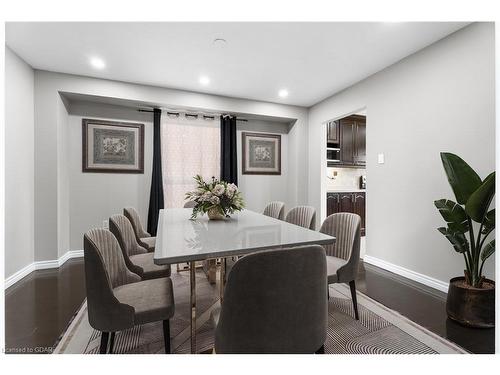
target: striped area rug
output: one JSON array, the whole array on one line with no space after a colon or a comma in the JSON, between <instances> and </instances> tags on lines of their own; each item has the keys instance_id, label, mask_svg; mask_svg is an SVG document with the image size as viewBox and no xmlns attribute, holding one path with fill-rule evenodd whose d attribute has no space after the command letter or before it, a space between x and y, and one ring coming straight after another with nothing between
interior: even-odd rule
<instances>
[{"instance_id":1,"label":"striped area rug","mask_svg":"<svg viewBox=\"0 0 500 375\"><path fill-rule=\"evenodd\" d=\"M326 354L425 354L466 353L465 350L420 326L394 311L358 292L359 321L355 320L349 288L345 285L331 285L330 290L328 327L325 348ZM173 272L172 278L176 303L176 313L171 322L171 344L173 352L179 354L186 354L190 352L190 329L189 274L184 272L178 273ZM86 304L83 304L56 347L53 353L92 354L98 353L101 333L91 328L88 322ZM130 354L137 353L164 353L164 348L161 322L134 327L134 328L116 333L114 353ZM219 305L217 286L208 283L201 270L197 275L197 301L198 305L197 332L197 353L210 353L213 347L213 328L210 318L211 311Z\"/></svg>"}]
</instances>

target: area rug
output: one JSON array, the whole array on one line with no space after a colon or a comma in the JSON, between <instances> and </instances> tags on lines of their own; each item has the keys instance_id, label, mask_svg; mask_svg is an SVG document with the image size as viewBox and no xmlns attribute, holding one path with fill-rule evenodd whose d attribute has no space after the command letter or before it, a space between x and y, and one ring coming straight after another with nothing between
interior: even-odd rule
<instances>
[{"instance_id":1,"label":"area rug","mask_svg":"<svg viewBox=\"0 0 500 375\"><path fill-rule=\"evenodd\" d=\"M452 354L467 353L467 351L422 327L361 293L357 294L360 319L355 321L349 288L345 285L330 285L329 311L327 335L325 346L325 354ZM190 354L190 320L189 273L185 272L178 273L174 271L172 275L176 305L175 315L171 320L171 341L172 351L177 354ZM61 338L53 353L88 354L98 353L101 334L88 324L86 303L84 303ZM144 325L116 333L114 353L121 354L145 353L152 354L164 354L162 323L158 322ZM210 353L213 347L214 331L210 318L211 311L219 305L217 286L209 284L201 269L197 274L197 305L198 309L197 328L197 353Z\"/></svg>"}]
</instances>

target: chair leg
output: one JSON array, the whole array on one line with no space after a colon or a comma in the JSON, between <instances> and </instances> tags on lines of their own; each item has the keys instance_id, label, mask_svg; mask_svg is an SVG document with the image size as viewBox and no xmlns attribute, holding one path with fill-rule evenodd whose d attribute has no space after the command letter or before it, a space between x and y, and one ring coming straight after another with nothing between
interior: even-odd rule
<instances>
[{"instance_id":1,"label":"chair leg","mask_svg":"<svg viewBox=\"0 0 500 375\"><path fill-rule=\"evenodd\" d=\"M115 338L115 332L111 332L110 338L110 342L109 351L110 354L113 353L114 344Z\"/></svg>"},{"instance_id":2,"label":"chair leg","mask_svg":"<svg viewBox=\"0 0 500 375\"><path fill-rule=\"evenodd\" d=\"M325 349L323 344L315 353L316 354L325 354Z\"/></svg>"},{"instance_id":3,"label":"chair leg","mask_svg":"<svg viewBox=\"0 0 500 375\"><path fill-rule=\"evenodd\" d=\"M107 353L107 349L109 336L109 332L103 332L101 333L100 350L100 354L105 354Z\"/></svg>"},{"instance_id":4,"label":"chair leg","mask_svg":"<svg viewBox=\"0 0 500 375\"><path fill-rule=\"evenodd\" d=\"M170 354L171 353L170 338L170 327L169 320L163 320L163 331L165 348L165 352L166 354Z\"/></svg>"},{"instance_id":5,"label":"chair leg","mask_svg":"<svg viewBox=\"0 0 500 375\"><path fill-rule=\"evenodd\" d=\"M357 303L356 290L355 281L353 280L349 282L353 304L355 315L355 319L358 320L359 320L358 306Z\"/></svg>"}]
</instances>

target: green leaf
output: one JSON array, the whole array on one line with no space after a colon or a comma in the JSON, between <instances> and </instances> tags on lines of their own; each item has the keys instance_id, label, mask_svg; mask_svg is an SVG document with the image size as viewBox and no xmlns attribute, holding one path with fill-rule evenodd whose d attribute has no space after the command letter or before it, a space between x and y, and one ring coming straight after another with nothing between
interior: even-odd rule
<instances>
[{"instance_id":1,"label":"green leaf","mask_svg":"<svg viewBox=\"0 0 500 375\"><path fill-rule=\"evenodd\" d=\"M448 239L453 246L456 252L463 253L469 250L469 244L464 234L460 232L456 231L454 231L449 228L440 227L438 230L441 233Z\"/></svg>"},{"instance_id":2,"label":"green leaf","mask_svg":"<svg viewBox=\"0 0 500 375\"><path fill-rule=\"evenodd\" d=\"M450 185L455 195L457 202L462 205L466 203L472 193L476 191L481 184L481 179L477 174L465 161L455 154L449 153L441 153L441 159Z\"/></svg>"},{"instance_id":3,"label":"green leaf","mask_svg":"<svg viewBox=\"0 0 500 375\"><path fill-rule=\"evenodd\" d=\"M469 229L469 227L466 213L463 207L454 202L450 200L445 199L435 200L434 205L439 211L444 220L447 222L449 228L453 231L457 231L462 233L466 233Z\"/></svg>"},{"instance_id":4,"label":"green leaf","mask_svg":"<svg viewBox=\"0 0 500 375\"><path fill-rule=\"evenodd\" d=\"M495 171L490 174L486 178L476 191L474 191L468 199L465 208L466 212L474 221L478 222L482 222L488 210L492 200L495 194Z\"/></svg>"},{"instance_id":5,"label":"green leaf","mask_svg":"<svg viewBox=\"0 0 500 375\"><path fill-rule=\"evenodd\" d=\"M483 249L481 255L481 259L483 262L491 256L495 251L495 240L493 240L487 244Z\"/></svg>"},{"instance_id":6,"label":"green leaf","mask_svg":"<svg viewBox=\"0 0 500 375\"><path fill-rule=\"evenodd\" d=\"M486 214L483 227L482 234L486 234L491 232L491 231L495 229L495 209L492 209Z\"/></svg>"}]
</instances>

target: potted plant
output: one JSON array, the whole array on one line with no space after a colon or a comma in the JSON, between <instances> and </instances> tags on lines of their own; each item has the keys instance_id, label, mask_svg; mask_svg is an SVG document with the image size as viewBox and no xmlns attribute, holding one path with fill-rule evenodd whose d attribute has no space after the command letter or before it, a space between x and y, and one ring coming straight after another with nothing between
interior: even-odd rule
<instances>
[{"instance_id":1,"label":"potted plant","mask_svg":"<svg viewBox=\"0 0 500 375\"><path fill-rule=\"evenodd\" d=\"M446 307L448 316L453 320L465 325L475 327L494 327L495 315L494 310L495 282L483 277L483 267L486 261L495 252L495 239L488 238L495 228L495 209L489 209L495 194L495 172L490 173L483 181L479 176L468 164L457 155L450 153L441 153L441 160L449 182L456 198L456 202L446 199L437 200L433 202L448 226L437 228L450 242L456 252L463 255L465 264L464 276L452 278L449 285Z\"/></svg>"},{"instance_id":2,"label":"potted plant","mask_svg":"<svg viewBox=\"0 0 500 375\"><path fill-rule=\"evenodd\" d=\"M236 211L241 211L244 207L244 202L241 193L236 185L219 180L212 177L212 181L207 184L200 175L194 177L197 183L197 189L186 193L186 199L195 202L192 213L191 219L195 219L200 214L207 213L210 220L221 220L227 217Z\"/></svg>"}]
</instances>

